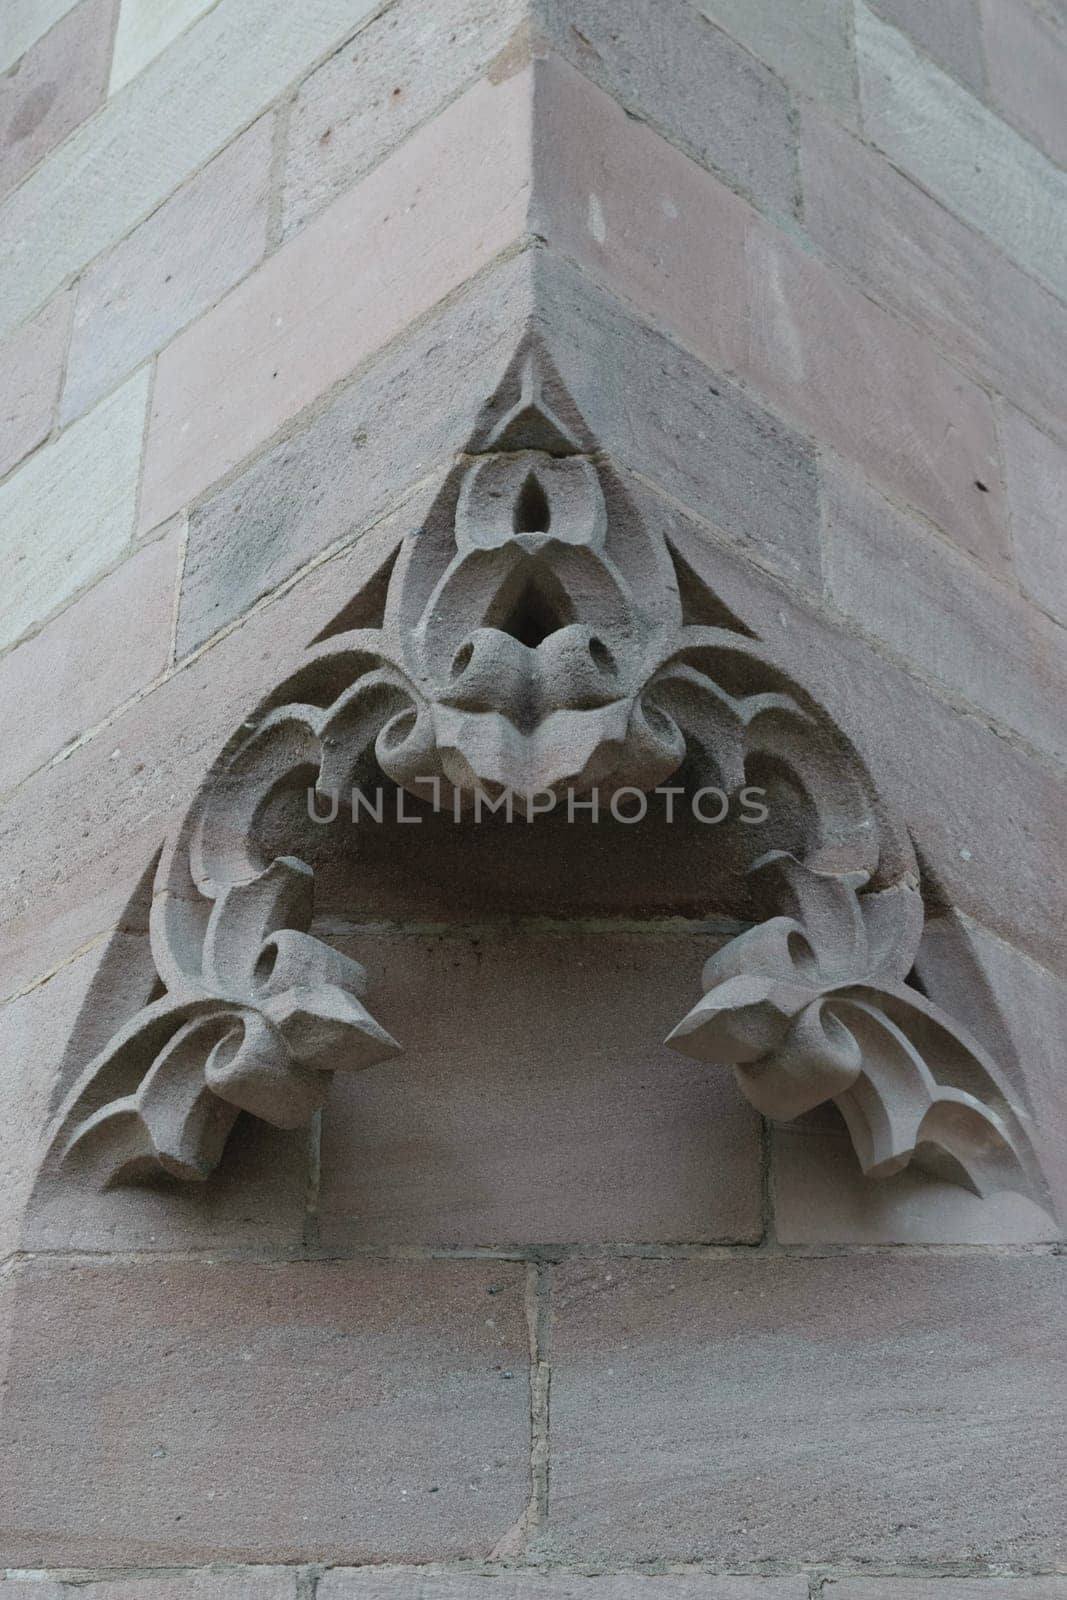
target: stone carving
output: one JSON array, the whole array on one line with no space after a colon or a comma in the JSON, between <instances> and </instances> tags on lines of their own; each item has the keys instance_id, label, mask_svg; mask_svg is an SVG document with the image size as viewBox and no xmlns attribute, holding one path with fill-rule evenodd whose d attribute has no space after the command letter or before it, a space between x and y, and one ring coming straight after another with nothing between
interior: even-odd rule
<instances>
[{"instance_id":1,"label":"stone carving","mask_svg":"<svg viewBox=\"0 0 1067 1600\"><path fill-rule=\"evenodd\" d=\"M865 1172L882 1177L912 1160L981 1192L1006 1185L1047 1200L1025 1125L992 1061L908 982L924 918L911 843L884 811L859 756L827 715L707 593L695 596L662 531L640 521L613 472L598 457L552 371L533 348L516 361L514 387L450 474L425 525L403 541L390 574L379 627L347 627L343 613L294 675L273 689L221 752L157 870L150 943L161 990L82 1071L55 1119L51 1158L103 1185L159 1173L201 1179L215 1166L239 1108L284 1128L307 1119L324 1098L332 1071L370 1066L398 1048L362 1006L363 970L311 935L314 875L300 860L265 845L261 824L280 794L313 786L326 806L372 765L423 800L446 789L460 806L510 790L520 807L538 792L649 789L669 778L735 793L748 783L766 788L772 813L750 866L755 902L777 913L728 944L705 968L706 996L670 1036L674 1047L711 1065L732 1065L747 1096L766 1116L791 1117L831 1098L843 1111Z\"/></svg>"}]
</instances>

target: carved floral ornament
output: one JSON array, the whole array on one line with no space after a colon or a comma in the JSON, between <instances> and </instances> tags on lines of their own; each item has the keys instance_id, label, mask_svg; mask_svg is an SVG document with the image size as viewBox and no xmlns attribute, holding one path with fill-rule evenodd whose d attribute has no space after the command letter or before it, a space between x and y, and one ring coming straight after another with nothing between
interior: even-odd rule
<instances>
[{"instance_id":1,"label":"carved floral ornament","mask_svg":"<svg viewBox=\"0 0 1067 1600\"><path fill-rule=\"evenodd\" d=\"M759 774L792 798L785 821L764 831L749 870L760 900L777 913L728 942L704 966L704 994L668 1037L672 1047L714 1068L731 1067L747 1099L766 1116L789 1119L831 1100L841 1109L864 1173L883 1178L913 1163L981 1194L1017 1189L1052 1210L1031 1142L1028 1117L995 1062L909 980L924 925L918 870L906 833L886 816L860 758L830 719L746 631L697 620L667 538L629 513L611 471L543 396L536 354L519 362L514 394L457 463L427 524L405 539L390 574L380 628L338 626L309 649L300 671L272 690L220 753L158 865L149 924L157 993L81 1071L54 1118L48 1163L102 1187L161 1174L201 1180L214 1169L240 1110L283 1128L305 1123L325 1099L333 1071L362 1070L400 1050L364 1007L364 970L312 934L313 869L263 843L260 823L281 788L312 784L323 798L347 790L369 762L413 796L445 784L464 806L477 794L649 790L678 773L734 794Z\"/></svg>"}]
</instances>

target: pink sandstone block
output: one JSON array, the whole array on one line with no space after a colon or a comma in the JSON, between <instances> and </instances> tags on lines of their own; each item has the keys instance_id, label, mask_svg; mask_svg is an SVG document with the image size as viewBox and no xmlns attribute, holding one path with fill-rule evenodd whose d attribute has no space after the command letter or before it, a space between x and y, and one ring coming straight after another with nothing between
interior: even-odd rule
<instances>
[{"instance_id":1,"label":"pink sandstone block","mask_svg":"<svg viewBox=\"0 0 1067 1600\"><path fill-rule=\"evenodd\" d=\"M272 118L261 118L129 235L94 263L79 280L61 412L64 422L87 409L104 393L219 298L260 260L266 245L268 199L272 146Z\"/></svg>"},{"instance_id":2,"label":"pink sandstone block","mask_svg":"<svg viewBox=\"0 0 1067 1600\"><path fill-rule=\"evenodd\" d=\"M500 1571L487 1576L475 1573L446 1573L424 1574L398 1568L333 1570L322 1575L315 1600L427 1600L808 1600L808 1579L801 1575L767 1578L705 1574L668 1575L571 1573L559 1571Z\"/></svg>"},{"instance_id":3,"label":"pink sandstone block","mask_svg":"<svg viewBox=\"0 0 1067 1600\"><path fill-rule=\"evenodd\" d=\"M1010 406L1002 404L999 415L1000 434L1005 460L1016 572L1023 591L1039 607L1067 627L1067 449L1036 427L1027 417Z\"/></svg>"},{"instance_id":4,"label":"pink sandstone block","mask_svg":"<svg viewBox=\"0 0 1067 1600\"><path fill-rule=\"evenodd\" d=\"M52 149L97 108L105 98L109 70L113 21L117 0L83 0L27 51L11 71L0 78L0 197L8 193Z\"/></svg>"},{"instance_id":5,"label":"pink sandstone block","mask_svg":"<svg viewBox=\"0 0 1067 1600\"><path fill-rule=\"evenodd\" d=\"M149 529L191 500L311 402L523 233L530 176L530 73L522 72L498 83L481 82L417 134L209 313L174 341L160 358L147 444L140 526Z\"/></svg>"},{"instance_id":6,"label":"pink sandstone block","mask_svg":"<svg viewBox=\"0 0 1067 1600\"><path fill-rule=\"evenodd\" d=\"M553 59L538 63L535 100L536 179L532 211L534 230L720 371L736 371L783 413L920 509L996 571L1007 570L1008 545L991 404L984 393L938 355L925 340L767 224L753 209L565 65Z\"/></svg>"},{"instance_id":7,"label":"pink sandstone block","mask_svg":"<svg viewBox=\"0 0 1067 1600\"><path fill-rule=\"evenodd\" d=\"M745 317L744 238L754 214L749 205L645 125L630 118L614 100L556 57L537 62L534 100L536 177L531 206L532 229L595 278L699 353L712 366L727 372L736 366L743 350Z\"/></svg>"},{"instance_id":8,"label":"pink sandstone block","mask_svg":"<svg viewBox=\"0 0 1067 1600\"><path fill-rule=\"evenodd\" d=\"M487 1261L308 1262L262 1265L228 1261L111 1265L35 1263L18 1274L6 1377L10 1385L0 1425L0 1561L17 1566L161 1565L484 1558L524 1513L529 1493L528 1341L522 1265Z\"/></svg>"},{"instance_id":9,"label":"pink sandstone block","mask_svg":"<svg viewBox=\"0 0 1067 1600\"><path fill-rule=\"evenodd\" d=\"M801 160L804 185L806 230L826 254L848 271L878 302L932 336L950 358L1056 430L1064 428L1067 415L1067 306L986 239L957 218L876 152L830 122L809 105L802 112Z\"/></svg>"},{"instance_id":10,"label":"pink sandstone block","mask_svg":"<svg viewBox=\"0 0 1067 1600\"><path fill-rule=\"evenodd\" d=\"M0 478L47 437L52 427L58 395L69 328L72 296L61 292L30 322L19 328L0 345Z\"/></svg>"},{"instance_id":11,"label":"pink sandstone block","mask_svg":"<svg viewBox=\"0 0 1067 1600\"><path fill-rule=\"evenodd\" d=\"M1062 1486L1067 1469L1067 1356L1061 1330L1067 1306L1067 1263L1053 1256L878 1253L817 1259L770 1255L701 1261L573 1260L556 1273L552 1352L552 1489L548 1530L556 1557L609 1562L707 1560L726 1567L777 1560L892 1566L972 1561L1024 1569L1062 1565L1067 1538Z\"/></svg>"},{"instance_id":12,"label":"pink sandstone block","mask_svg":"<svg viewBox=\"0 0 1067 1600\"><path fill-rule=\"evenodd\" d=\"M921 510L951 538L996 574L1008 571L1010 555L992 409L988 396L939 356L928 340L888 314L789 240L761 225L751 228L747 240L750 330L745 369L762 393L880 483Z\"/></svg>"},{"instance_id":13,"label":"pink sandstone block","mask_svg":"<svg viewBox=\"0 0 1067 1600\"><path fill-rule=\"evenodd\" d=\"M175 529L135 552L40 631L0 658L0 701L5 705L5 737L0 747L0 790L7 790L100 721L119 704L157 677L168 664L182 545L180 529ZM121 624L121 642L115 635Z\"/></svg>"},{"instance_id":14,"label":"pink sandstone block","mask_svg":"<svg viewBox=\"0 0 1067 1600\"><path fill-rule=\"evenodd\" d=\"M729 1076L680 1059L661 1042L700 992L699 970L714 944L707 936L562 932L544 936L500 929L493 934L426 939L370 934L342 945L368 969L376 1016L403 1044L399 1067L337 1077L324 1118L320 1215L323 1242L332 1247L372 1244L482 1245L516 1243L757 1239L761 1230L759 1126ZM621 873L635 856L629 840L620 839L615 860ZM394 877L404 873L402 840L391 858Z\"/></svg>"}]
</instances>

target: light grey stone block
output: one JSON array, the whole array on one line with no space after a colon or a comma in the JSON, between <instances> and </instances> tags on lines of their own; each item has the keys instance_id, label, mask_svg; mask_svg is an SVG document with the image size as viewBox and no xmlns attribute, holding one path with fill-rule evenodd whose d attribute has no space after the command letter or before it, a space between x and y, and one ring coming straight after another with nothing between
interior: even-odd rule
<instances>
[{"instance_id":1,"label":"light grey stone block","mask_svg":"<svg viewBox=\"0 0 1067 1600\"><path fill-rule=\"evenodd\" d=\"M855 73L850 44L850 0L773 0L700 0L699 8L704 15L730 32L739 42L774 69L780 77L851 123L856 113Z\"/></svg>"},{"instance_id":2,"label":"light grey stone block","mask_svg":"<svg viewBox=\"0 0 1067 1600\"><path fill-rule=\"evenodd\" d=\"M145 369L21 466L0 488L0 585L6 596L0 646L12 643L118 560L132 538L149 374Z\"/></svg>"},{"instance_id":3,"label":"light grey stone block","mask_svg":"<svg viewBox=\"0 0 1067 1600\"><path fill-rule=\"evenodd\" d=\"M867 135L899 165L966 222L979 229L1061 297L1067 296L1067 176L948 76L922 58L901 32L883 22L857 0L857 44L864 124Z\"/></svg>"},{"instance_id":4,"label":"light grey stone block","mask_svg":"<svg viewBox=\"0 0 1067 1600\"><path fill-rule=\"evenodd\" d=\"M0 41L0 72L5 72L75 4L78 0L8 0L4 13L4 29Z\"/></svg>"},{"instance_id":5,"label":"light grey stone block","mask_svg":"<svg viewBox=\"0 0 1067 1600\"><path fill-rule=\"evenodd\" d=\"M122 0L115 37L109 89L112 95L145 67L207 10L213 0Z\"/></svg>"},{"instance_id":6,"label":"light grey stone block","mask_svg":"<svg viewBox=\"0 0 1067 1600\"><path fill-rule=\"evenodd\" d=\"M985 80L979 0L937 0L933 5L927 0L871 0L872 7L883 19L904 31L918 47L960 82L980 95L984 92Z\"/></svg>"}]
</instances>

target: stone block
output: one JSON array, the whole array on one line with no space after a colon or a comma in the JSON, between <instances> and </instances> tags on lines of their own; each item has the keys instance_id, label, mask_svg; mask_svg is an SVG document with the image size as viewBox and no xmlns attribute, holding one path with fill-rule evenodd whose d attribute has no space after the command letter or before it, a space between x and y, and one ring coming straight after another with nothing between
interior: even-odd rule
<instances>
[{"instance_id":1,"label":"stone block","mask_svg":"<svg viewBox=\"0 0 1067 1600\"><path fill-rule=\"evenodd\" d=\"M626 1241L755 1240L761 1233L759 1125L727 1073L711 1072L668 1051L661 1042L699 994L699 969L716 942L705 935L562 931L541 935L503 929L432 939L368 932L342 944L369 972L375 1015L402 1045L403 1058L380 1070L337 1077L324 1117L320 1226L327 1249L373 1244L476 1245ZM403 871L397 845L393 872Z\"/></svg>"},{"instance_id":2,"label":"stone block","mask_svg":"<svg viewBox=\"0 0 1067 1600\"><path fill-rule=\"evenodd\" d=\"M1049 438L1013 407L1003 405L999 414L999 430L1004 455L1013 541L1014 566L1023 591L1034 603L1067 626L1067 547L1063 534L1067 521L1067 449Z\"/></svg>"},{"instance_id":3,"label":"stone block","mask_svg":"<svg viewBox=\"0 0 1067 1600\"><path fill-rule=\"evenodd\" d=\"M719 29L707 25L684 0L661 0L652 11L638 0L532 0L531 23L562 56L632 114L651 124L703 165L711 168L761 208L773 213L792 214L797 204L796 151L789 96L778 78Z\"/></svg>"},{"instance_id":4,"label":"stone block","mask_svg":"<svg viewBox=\"0 0 1067 1600\"><path fill-rule=\"evenodd\" d=\"M77 0L9 0L4 16L5 26L0 45L0 72L5 72L62 17L72 9Z\"/></svg>"},{"instance_id":5,"label":"stone block","mask_svg":"<svg viewBox=\"0 0 1067 1600\"><path fill-rule=\"evenodd\" d=\"M90 952L63 968L49 980L0 1008L0 1235L0 1260L18 1246L24 1209L33 1186L58 1065L99 960L99 952Z\"/></svg>"},{"instance_id":6,"label":"stone block","mask_svg":"<svg viewBox=\"0 0 1067 1600\"><path fill-rule=\"evenodd\" d=\"M940 0L936 6L920 0L871 0L872 7L885 21L904 31L917 47L960 82L980 96L985 92L985 69L982 20L979 12L980 0Z\"/></svg>"},{"instance_id":7,"label":"stone block","mask_svg":"<svg viewBox=\"0 0 1067 1600\"><path fill-rule=\"evenodd\" d=\"M0 265L0 333L12 328L44 302L62 283L125 234L250 123L300 75L356 32L373 7L373 0L317 0L313 5L279 8L275 0L231 0L209 12L69 139L0 208L0 233L10 244Z\"/></svg>"},{"instance_id":8,"label":"stone block","mask_svg":"<svg viewBox=\"0 0 1067 1600\"><path fill-rule=\"evenodd\" d=\"M709 1261L571 1261L557 1275L552 1353L552 1502L548 1532L563 1558L580 1548L584 1561L709 1560L721 1565L775 1561L910 1564L968 1560L1024 1567L1061 1563L1067 1538L1062 1491L1067 1462L1064 1398L1067 1361L1060 1332L1067 1294L1067 1268L1057 1257L907 1255L882 1253L817 1260L770 1255Z\"/></svg>"},{"instance_id":9,"label":"stone block","mask_svg":"<svg viewBox=\"0 0 1067 1600\"><path fill-rule=\"evenodd\" d=\"M803 108L801 148L806 229L826 253L846 268L876 299L934 337L950 357L1056 429L1062 428L1067 408L1067 308L979 233L959 220L875 152L808 107Z\"/></svg>"},{"instance_id":10,"label":"stone block","mask_svg":"<svg viewBox=\"0 0 1067 1600\"><path fill-rule=\"evenodd\" d=\"M897 510L848 469L827 465L824 471L827 584L832 604L902 657L1048 754L1067 759L1067 661L1059 628L1007 585L995 583L917 519Z\"/></svg>"},{"instance_id":11,"label":"stone block","mask_svg":"<svg viewBox=\"0 0 1067 1600\"><path fill-rule=\"evenodd\" d=\"M255 124L120 243L90 267L79 281L61 411L64 422L84 411L117 382L206 309L255 265L265 251L272 134L270 117Z\"/></svg>"},{"instance_id":12,"label":"stone block","mask_svg":"<svg viewBox=\"0 0 1067 1600\"><path fill-rule=\"evenodd\" d=\"M193 25L208 8L212 0L156 0L121 0L108 93L113 94L142 70L181 34Z\"/></svg>"},{"instance_id":13,"label":"stone block","mask_svg":"<svg viewBox=\"0 0 1067 1600\"><path fill-rule=\"evenodd\" d=\"M1067 1581L1064 1577L1019 1575L1014 1577L975 1577L971 1578L931 1577L841 1577L836 1579L830 1591L835 1600L1063 1600L1067 1593Z\"/></svg>"},{"instance_id":14,"label":"stone block","mask_svg":"<svg viewBox=\"0 0 1067 1600\"><path fill-rule=\"evenodd\" d=\"M118 1576L85 1582L79 1578L76 1592L86 1600L297 1600L297 1577L290 1569L255 1566L227 1571L205 1570L157 1574L142 1573L135 1576ZM35 1583L32 1592L12 1594L11 1600L60 1600L60 1589L53 1598L48 1592L40 1593L40 1585ZM0 1598L9 1599L0 1579ZM69 1598L72 1590L64 1585L62 1595Z\"/></svg>"},{"instance_id":15,"label":"stone block","mask_svg":"<svg viewBox=\"0 0 1067 1600\"><path fill-rule=\"evenodd\" d=\"M529 127L530 75L526 71L497 84L482 81L408 142L168 347L159 360L146 453L140 527L151 527L194 498L301 410L523 234L530 178ZM399 279L381 264L399 258L409 265Z\"/></svg>"},{"instance_id":16,"label":"stone block","mask_svg":"<svg viewBox=\"0 0 1067 1600\"><path fill-rule=\"evenodd\" d=\"M0 749L0 790L7 790L100 721L120 703L153 680L169 664L175 599L181 559L180 529L142 547L40 631L0 659L0 698L7 709L6 737ZM120 649L115 638L116 618L124 619Z\"/></svg>"},{"instance_id":17,"label":"stone block","mask_svg":"<svg viewBox=\"0 0 1067 1600\"><path fill-rule=\"evenodd\" d=\"M12 334L0 348L0 478L49 436L55 414L70 323L71 296L61 293L35 318Z\"/></svg>"},{"instance_id":18,"label":"stone block","mask_svg":"<svg viewBox=\"0 0 1067 1600\"><path fill-rule=\"evenodd\" d=\"M411 1569L331 1569L320 1578L316 1600L539 1600L677 1600L808 1600L807 1578L800 1576L762 1578L708 1574L665 1575L629 1574L604 1574L593 1576L556 1571L501 1571L488 1576L476 1573L420 1573Z\"/></svg>"},{"instance_id":19,"label":"stone block","mask_svg":"<svg viewBox=\"0 0 1067 1600\"><path fill-rule=\"evenodd\" d=\"M1062 1236L1062 1227L1025 1196L1004 1192L983 1200L960 1187L910 1169L882 1182L863 1177L848 1132L835 1114L814 1116L773 1130L771 1156L773 1222L775 1238L783 1245L1018 1244L1055 1241Z\"/></svg>"},{"instance_id":20,"label":"stone block","mask_svg":"<svg viewBox=\"0 0 1067 1600\"><path fill-rule=\"evenodd\" d=\"M336 52L302 83L293 103L287 136L282 211L283 237L294 235L323 207L353 185L416 128L435 116L450 99L489 68L531 11L530 0L445 0L428 9L395 4L376 17L346 49ZM517 58L524 51L521 37L512 48ZM507 56L498 70L508 72Z\"/></svg>"},{"instance_id":21,"label":"stone block","mask_svg":"<svg viewBox=\"0 0 1067 1600\"><path fill-rule=\"evenodd\" d=\"M1002 114L1062 166L1067 166L1067 111L1063 89L1067 68L1067 44L1061 28L1051 25L1023 0L980 0L991 98Z\"/></svg>"},{"instance_id":22,"label":"stone block","mask_svg":"<svg viewBox=\"0 0 1067 1600\"><path fill-rule=\"evenodd\" d=\"M780 77L851 124L855 120L856 94L850 39L850 10L847 0L797 0L785 7L777 0L700 0L698 9L775 70Z\"/></svg>"},{"instance_id":23,"label":"stone block","mask_svg":"<svg viewBox=\"0 0 1067 1600\"><path fill-rule=\"evenodd\" d=\"M132 538L149 374L143 370L34 456L0 487L0 586L5 594L5 617L0 633L0 648L14 642L117 562Z\"/></svg>"},{"instance_id":24,"label":"stone block","mask_svg":"<svg viewBox=\"0 0 1067 1600\"><path fill-rule=\"evenodd\" d=\"M784 237L758 229L747 240L751 323L747 368L761 392L793 419L879 482L926 513L947 534L994 571L1007 571L1009 549L991 403L985 393L941 358L927 340L871 303L866 297Z\"/></svg>"},{"instance_id":25,"label":"stone block","mask_svg":"<svg viewBox=\"0 0 1067 1600\"><path fill-rule=\"evenodd\" d=\"M919 56L904 35L887 25L857 0L856 35L864 126L868 138L958 216L984 234L1061 297L1067 296L1067 175L948 76Z\"/></svg>"},{"instance_id":26,"label":"stone block","mask_svg":"<svg viewBox=\"0 0 1067 1600\"><path fill-rule=\"evenodd\" d=\"M0 198L8 194L50 151L91 115L104 98L108 74L113 18L117 0L82 0L29 49L13 69L0 78Z\"/></svg>"},{"instance_id":27,"label":"stone block","mask_svg":"<svg viewBox=\"0 0 1067 1600\"><path fill-rule=\"evenodd\" d=\"M535 81L535 181L530 220L531 230L720 371L736 370L744 351L747 316L743 241L757 214L746 203L563 62L554 58L539 63Z\"/></svg>"},{"instance_id":28,"label":"stone block","mask_svg":"<svg viewBox=\"0 0 1067 1600\"><path fill-rule=\"evenodd\" d=\"M764 640L771 660L779 660L828 710L866 759L884 802L905 819L918 849L931 898L958 907L1058 971L1063 967L1067 924L1058 883L1067 840L1063 823L1063 792L1060 774L972 716L948 706L929 687L895 665L850 628L838 627L822 610L803 604L766 574L757 572L680 509L661 511L671 543L736 616ZM632 484L631 492L641 505L641 486Z\"/></svg>"},{"instance_id":29,"label":"stone block","mask_svg":"<svg viewBox=\"0 0 1067 1600\"><path fill-rule=\"evenodd\" d=\"M29 1265L18 1276L8 1364L9 1397L2 1420L3 1558L8 1565L179 1565L203 1562L392 1561L483 1557L523 1514L529 1491L529 1403L523 1267L500 1262L442 1261L251 1264L187 1262L116 1265Z\"/></svg>"}]
</instances>

